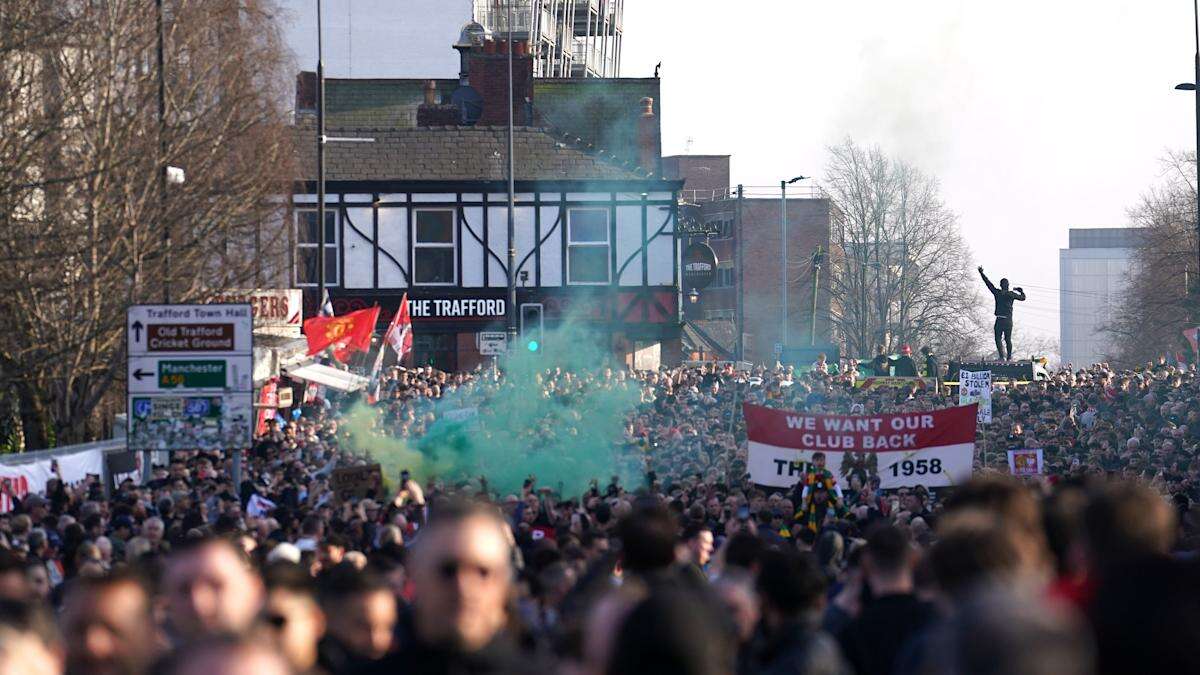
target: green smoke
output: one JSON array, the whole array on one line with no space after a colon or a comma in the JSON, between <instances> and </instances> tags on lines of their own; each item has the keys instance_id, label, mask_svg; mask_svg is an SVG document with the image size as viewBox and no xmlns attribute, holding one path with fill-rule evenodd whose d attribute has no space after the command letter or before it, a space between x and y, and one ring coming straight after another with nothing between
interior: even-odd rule
<instances>
[{"instance_id":1,"label":"green smoke","mask_svg":"<svg viewBox=\"0 0 1200 675\"><path fill-rule=\"evenodd\" d=\"M518 492L527 475L536 474L538 485L576 495L586 490L591 478L606 482L611 475L619 475L626 486L639 482L641 453L624 442L625 419L640 400L636 381L617 382L624 367L611 356L605 335L573 317L543 335L541 353L530 353L522 344L510 345L509 355L501 359L499 367L503 374L499 384L493 383L490 369L481 375L487 382L445 392L434 408L437 418L420 438L400 439L378 434L375 410L364 405L356 406L343 423L356 450L369 452L381 464L385 477L394 481L402 469L409 469L419 481L433 476L449 484L487 476L491 488L502 493ZM609 379L604 378L604 369L612 369Z\"/></svg>"}]
</instances>

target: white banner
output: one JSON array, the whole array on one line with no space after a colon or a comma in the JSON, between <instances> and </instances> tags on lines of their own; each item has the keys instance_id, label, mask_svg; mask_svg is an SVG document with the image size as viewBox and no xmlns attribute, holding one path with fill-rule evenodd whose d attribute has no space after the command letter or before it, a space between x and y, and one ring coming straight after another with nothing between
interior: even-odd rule
<instances>
[{"instance_id":1,"label":"white banner","mask_svg":"<svg viewBox=\"0 0 1200 675\"><path fill-rule=\"evenodd\" d=\"M1008 450L1007 454L1010 474L1014 476L1029 476L1040 475L1044 474L1043 450L1039 448L1027 449Z\"/></svg>"},{"instance_id":2,"label":"white banner","mask_svg":"<svg viewBox=\"0 0 1200 675\"><path fill-rule=\"evenodd\" d=\"M832 415L813 415L746 404L743 408L748 430L748 471L754 483L766 486L788 488L802 480L814 455L822 452L825 456L825 466L841 487L848 484L848 476L854 471L862 471L868 476L878 476L884 489L909 486L946 487L964 482L971 477L977 414L973 406L952 408L925 412L858 416Z\"/></svg>"},{"instance_id":3,"label":"white banner","mask_svg":"<svg viewBox=\"0 0 1200 675\"><path fill-rule=\"evenodd\" d=\"M65 483L70 484L81 482L90 474L99 477L103 475L104 452L97 449L71 455L60 456L55 459L58 465L59 475Z\"/></svg>"},{"instance_id":4,"label":"white banner","mask_svg":"<svg viewBox=\"0 0 1200 675\"><path fill-rule=\"evenodd\" d=\"M977 422L981 424L989 424L992 420L992 374L990 370L984 371L959 371L960 388L959 393L960 405L967 405L971 403L979 403Z\"/></svg>"}]
</instances>

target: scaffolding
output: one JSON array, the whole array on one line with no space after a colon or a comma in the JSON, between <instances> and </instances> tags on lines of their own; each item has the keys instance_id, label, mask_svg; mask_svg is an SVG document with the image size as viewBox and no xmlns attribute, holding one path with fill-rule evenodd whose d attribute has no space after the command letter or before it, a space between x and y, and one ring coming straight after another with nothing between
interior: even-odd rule
<instances>
[{"instance_id":1,"label":"scaffolding","mask_svg":"<svg viewBox=\"0 0 1200 675\"><path fill-rule=\"evenodd\" d=\"M619 77L623 27L622 23L624 0L474 0L474 19L499 39L509 39L528 42L534 61L534 76L539 77ZM511 3L512 28L507 27L507 14Z\"/></svg>"}]
</instances>

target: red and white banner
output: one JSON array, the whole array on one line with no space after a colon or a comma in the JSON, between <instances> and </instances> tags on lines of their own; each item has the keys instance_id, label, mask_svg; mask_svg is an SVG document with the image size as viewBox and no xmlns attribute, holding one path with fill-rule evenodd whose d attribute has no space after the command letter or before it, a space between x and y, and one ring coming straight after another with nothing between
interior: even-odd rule
<instances>
[{"instance_id":1,"label":"red and white banner","mask_svg":"<svg viewBox=\"0 0 1200 675\"><path fill-rule=\"evenodd\" d=\"M1007 451L1010 474L1014 476L1032 476L1044 474L1043 450L1039 448L1011 450Z\"/></svg>"},{"instance_id":2,"label":"red and white banner","mask_svg":"<svg viewBox=\"0 0 1200 675\"><path fill-rule=\"evenodd\" d=\"M743 408L749 437L748 470L754 483L774 487L791 487L801 480L814 453L824 452L827 468L842 486L847 484L850 470L859 468L880 478L882 489L919 486L944 487L964 482L971 477L975 443L977 406L971 405L926 412L854 416L809 414L745 404Z\"/></svg>"}]
</instances>

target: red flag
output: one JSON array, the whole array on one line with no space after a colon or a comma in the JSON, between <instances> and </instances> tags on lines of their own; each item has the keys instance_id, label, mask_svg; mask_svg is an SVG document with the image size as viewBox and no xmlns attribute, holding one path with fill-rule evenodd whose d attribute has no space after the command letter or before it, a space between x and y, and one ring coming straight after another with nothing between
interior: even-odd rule
<instances>
[{"instance_id":1,"label":"red flag","mask_svg":"<svg viewBox=\"0 0 1200 675\"><path fill-rule=\"evenodd\" d=\"M402 361L406 355L412 351L412 325L407 300L407 294L405 293L398 309L396 315L385 336L388 342L398 354L398 361Z\"/></svg>"},{"instance_id":2,"label":"red flag","mask_svg":"<svg viewBox=\"0 0 1200 675\"><path fill-rule=\"evenodd\" d=\"M314 355L326 349L332 349L334 358L344 363L354 351L367 351L370 347L371 338L380 310L378 306L335 317L315 316L305 321L304 330L308 343L308 355Z\"/></svg>"}]
</instances>

